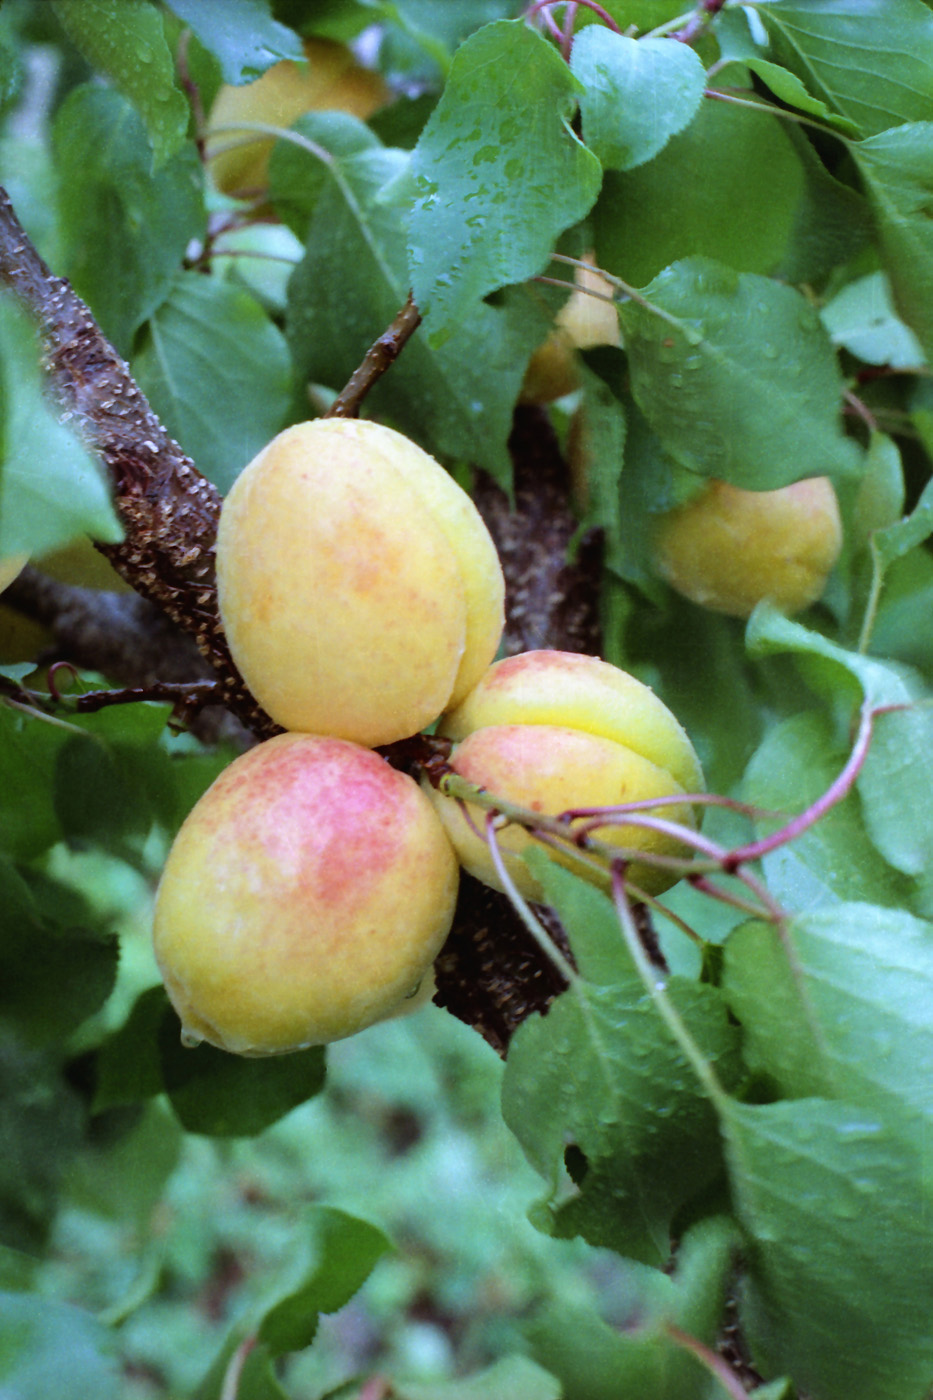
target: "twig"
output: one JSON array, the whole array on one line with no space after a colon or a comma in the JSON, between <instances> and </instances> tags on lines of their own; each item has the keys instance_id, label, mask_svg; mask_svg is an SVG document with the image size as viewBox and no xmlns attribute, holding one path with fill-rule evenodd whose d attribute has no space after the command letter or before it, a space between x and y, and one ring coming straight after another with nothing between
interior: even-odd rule
<instances>
[{"instance_id":1,"label":"twig","mask_svg":"<svg viewBox=\"0 0 933 1400\"><path fill-rule=\"evenodd\" d=\"M363 400L381 376L389 369L421 322L421 315L410 292L406 302L387 329L374 343L367 352L362 363L326 412L324 417L354 418L358 416Z\"/></svg>"},{"instance_id":2,"label":"twig","mask_svg":"<svg viewBox=\"0 0 933 1400\"><path fill-rule=\"evenodd\" d=\"M206 706L222 703L222 685L217 681L200 681L185 683L160 682L147 686L129 687L117 690L104 689L86 692L74 697L74 710L84 713L96 712L108 706L147 701L170 702L179 714L187 716Z\"/></svg>"}]
</instances>

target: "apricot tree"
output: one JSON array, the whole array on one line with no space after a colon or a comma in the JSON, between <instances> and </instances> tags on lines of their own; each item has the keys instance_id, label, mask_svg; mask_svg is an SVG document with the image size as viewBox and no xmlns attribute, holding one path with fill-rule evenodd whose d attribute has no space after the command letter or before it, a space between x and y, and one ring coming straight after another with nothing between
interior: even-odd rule
<instances>
[{"instance_id":1,"label":"apricot tree","mask_svg":"<svg viewBox=\"0 0 933 1400\"><path fill-rule=\"evenodd\" d=\"M926 1400L933 1383L930 1121L933 1058L933 16L924 0L6 0L0 12L0 1392L268 1400L271 1396ZM370 1098L351 1095L354 1132L340 1137L341 1062L388 1072L401 1046L431 1044L451 1103L469 1032L488 1122L499 1093L517 1181L527 1164L539 1174L482 1229L441 1200L443 1170L414 1185L399 1159L432 1111L393 1085L408 1108L380 1118L380 1153L361 1155ZM274 1173L255 1166L275 1134L321 1108L264 1242L209 1235L210 1280L192 1281L211 1212L184 1212L197 1153L219 1142L206 1176L229 1161L253 1210L266 1211ZM323 445L310 488L259 524L275 594L229 582L256 545L244 471L269 445L309 435ZM370 573L363 592L387 638L412 637L408 674L347 621L346 575L327 570L330 524ZM488 1253L536 1226L524 1280L474 1264L447 1292L410 1279L431 1259ZM377 715L396 682L422 692L401 732L333 734L357 703ZM366 1300L341 1364L315 1371L320 1317ZM809 511L802 593L786 587L805 528L775 514L769 493L824 493ZM384 1343L395 1310L449 1348L431 1367ZM363 453L327 456L323 444L392 443L388 502ZM702 522L690 567L658 557L670 522ZM751 493L761 530L704 516L710 502ZM274 650L290 709L263 689L250 651ZM407 530L411 548L385 556L371 543L384 511ZM70 1272L77 1219L98 1246L76 1285ZM340 969L309 1020L294 968L310 982ZM357 1062L317 1043L365 1026ZM346 661L348 692L304 711ZM156 940L173 1008L149 941L154 892L164 868ZM418 982L435 1004L395 1024ZM229 558L216 536L224 496L233 503ZM187 1330L153 1342L175 1307ZM117 1248L101 1248L105 1220L121 1224ZM587 784L552 777L555 754ZM340 1166L324 1177L328 1143L340 1142ZM476 1197L489 1188L487 1162L470 1178Z\"/></svg>"}]
</instances>

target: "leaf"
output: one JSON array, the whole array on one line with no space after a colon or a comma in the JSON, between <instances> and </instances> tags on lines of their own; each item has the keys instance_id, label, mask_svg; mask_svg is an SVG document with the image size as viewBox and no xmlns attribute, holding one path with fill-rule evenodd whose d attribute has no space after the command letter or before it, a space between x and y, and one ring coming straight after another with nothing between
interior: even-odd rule
<instances>
[{"instance_id":1,"label":"leaf","mask_svg":"<svg viewBox=\"0 0 933 1400\"><path fill-rule=\"evenodd\" d=\"M302 119L295 129L318 140L341 142L328 165L283 144L270 161L273 198L288 191L288 208L298 208L306 225L307 252L289 281L287 334L298 377L340 390L404 304L408 293L404 209L388 192L395 177L408 168L405 154L347 140L351 133L315 116ZM515 402L530 353L550 327L545 311L527 294L517 291L507 294L501 306L476 305L453 338L437 349L420 328L368 400L374 410L435 454L473 462L505 484L512 466L507 449ZM345 273L349 265L357 271L351 279Z\"/></svg>"},{"instance_id":2,"label":"leaf","mask_svg":"<svg viewBox=\"0 0 933 1400\"><path fill-rule=\"evenodd\" d=\"M592 217L597 265L640 288L678 259L705 255L739 271L772 274L785 261L807 186L806 170L792 139L776 116L717 101L705 101L689 127L673 137L655 158L630 172L607 171Z\"/></svg>"},{"instance_id":3,"label":"leaf","mask_svg":"<svg viewBox=\"0 0 933 1400\"><path fill-rule=\"evenodd\" d=\"M314 1229L315 1263L293 1290L267 1311L258 1330L259 1338L274 1356L305 1348L314 1340L320 1315L334 1313L344 1306L364 1284L378 1260L393 1247L382 1230L366 1221L329 1207L316 1206L309 1213L309 1221Z\"/></svg>"},{"instance_id":4,"label":"leaf","mask_svg":"<svg viewBox=\"0 0 933 1400\"><path fill-rule=\"evenodd\" d=\"M787 105L817 116L844 134L857 137L861 132L854 122L833 112L824 101L813 96L798 76L784 67L761 58L749 56L736 60L762 80L774 95Z\"/></svg>"},{"instance_id":5,"label":"leaf","mask_svg":"<svg viewBox=\"0 0 933 1400\"><path fill-rule=\"evenodd\" d=\"M186 138L189 115L188 102L175 84L173 57L166 43L161 15L147 0L53 0L52 8L69 37L92 66L108 76L118 91L132 103L144 122L152 154L148 165L160 168L183 147Z\"/></svg>"},{"instance_id":6,"label":"leaf","mask_svg":"<svg viewBox=\"0 0 933 1400\"><path fill-rule=\"evenodd\" d=\"M596 25L581 31L572 49L571 70L584 87L580 100L584 139L605 168L629 170L652 159L676 133L690 124L702 101L705 84L704 64L689 46L664 39L633 39Z\"/></svg>"},{"instance_id":7,"label":"leaf","mask_svg":"<svg viewBox=\"0 0 933 1400\"><path fill-rule=\"evenodd\" d=\"M821 317L834 343L869 364L887 365L895 369L919 370L924 364L924 352L915 335L896 314L885 274L879 271L859 278L847 285L831 299L821 311Z\"/></svg>"},{"instance_id":8,"label":"leaf","mask_svg":"<svg viewBox=\"0 0 933 1400\"><path fill-rule=\"evenodd\" d=\"M693 1356L677 1345L666 1328L670 1322L705 1344L712 1344L719 1328L727 1279L736 1238L735 1224L722 1218L708 1217L685 1232L677 1253L673 1276L630 1266L624 1309L613 1327L594 1308L566 1299L546 1303L535 1312L527 1331L535 1355L563 1384L562 1400L619 1400L623 1395L645 1400L719 1400L720 1391Z\"/></svg>"},{"instance_id":9,"label":"leaf","mask_svg":"<svg viewBox=\"0 0 933 1400\"><path fill-rule=\"evenodd\" d=\"M825 813L817 823L788 844L764 856L763 867L769 891L782 906L795 913L847 901L860 900L900 908L910 901L914 886L881 858L867 835L858 795L853 793ZM838 777L848 756L829 720L820 713L804 713L771 728L747 767L743 784L743 799L764 808L795 814L820 797ZM778 826L774 821L757 823L757 835L767 835Z\"/></svg>"},{"instance_id":10,"label":"leaf","mask_svg":"<svg viewBox=\"0 0 933 1400\"><path fill-rule=\"evenodd\" d=\"M621 304L620 317L630 360L633 396L666 449L684 466L704 476L715 476L749 489L773 490L805 475L843 475L851 470L854 448L843 436L839 412L843 384L835 356L815 310L793 289L754 274L739 274L713 261L696 257L672 265L643 290L640 297Z\"/></svg>"},{"instance_id":11,"label":"leaf","mask_svg":"<svg viewBox=\"0 0 933 1400\"><path fill-rule=\"evenodd\" d=\"M558 1380L525 1356L515 1355L502 1358L482 1370L466 1378L446 1381L393 1382L393 1390L396 1400L501 1400L505 1395L511 1400L563 1400L564 1393Z\"/></svg>"},{"instance_id":12,"label":"leaf","mask_svg":"<svg viewBox=\"0 0 933 1400\"><path fill-rule=\"evenodd\" d=\"M668 1255L670 1221L677 1208L714 1180L718 1167L714 1115L694 1075L645 993L624 950L615 912L608 899L561 871L555 881L546 877L548 902L557 905L584 979L557 999L546 1016L530 1015L512 1038L503 1084L503 1115L536 1169L551 1180L551 1196L535 1211L535 1223L560 1237L581 1234L589 1243L603 1245L646 1262L662 1263ZM715 989L671 977L668 990L703 1051L726 1081L735 1075L734 1040ZM558 1183L565 1162L576 1189L568 1198Z\"/></svg>"},{"instance_id":13,"label":"leaf","mask_svg":"<svg viewBox=\"0 0 933 1400\"><path fill-rule=\"evenodd\" d=\"M291 365L285 338L250 294L222 281L191 271L179 273L168 295L146 325L144 341L133 363L134 375L167 428L202 471L225 494L240 471L284 425L291 402Z\"/></svg>"},{"instance_id":14,"label":"leaf","mask_svg":"<svg viewBox=\"0 0 933 1400\"><path fill-rule=\"evenodd\" d=\"M925 1394L933 1374L933 1338L929 1326L929 1302L933 1292L930 1179L917 1145L899 1135L882 1116L846 1103L804 1099L761 1105L730 1104L723 1120L736 1214L749 1239L749 1275L739 1313L759 1367L769 1373L789 1373L801 1390L825 1400L897 1400Z\"/></svg>"},{"instance_id":15,"label":"leaf","mask_svg":"<svg viewBox=\"0 0 933 1400\"><path fill-rule=\"evenodd\" d=\"M59 208L66 272L120 352L129 353L134 333L168 295L189 242L204 231L203 178L195 150L189 145L152 176L146 138L142 123L131 105L115 91L89 86L75 88L58 110L52 139L60 184Z\"/></svg>"},{"instance_id":16,"label":"leaf","mask_svg":"<svg viewBox=\"0 0 933 1400\"><path fill-rule=\"evenodd\" d=\"M162 1092L163 1084L158 1036L163 1021L168 1013L168 997L160 984L149 988L138 996L125 1022L102 1041L96 1053L95 1062L93 1111L98 1114L111 1108L128 1106L145 1101Z\"/></svg>"},{"instance_id":17,"label":"leaf","mask_svg":"<svg viewBox=\"0 0 933 1400\"><path fill-rule=\"evenodd\" d=\"M744 1052L751 1066L772 1075L783 1098L818 1097L841 1099L910 1122L933 1124L933 1088L928 1071L933 1055L933 925L897 909L883 909L869 903L842 903L792 919L780 936L773 926L751 920L732 931L726 941L722 986L732 1011L744 1025Z\"/></svg>"},{"instance_id":18,"label":"leaf","mask_svg":"<svg viewBox=\"0 0 933 1400\"><path fill-rule=\"evenodd\" d=\"M215 1137L254 1136L323 1089L325 1074L325 1055L322 1047L269 1058L246 1058L226 1053L205 1042L193 1049L182 1045L180 1022L173 1011L165 1011L159 1030L159 1053L163 1083L177 1117L186 1131Z\"/></svg>"},{"instance_id":19,"label":"leaf","mask_svg":"<svg viewBox=\"0 0 933 1400\"><path fill-rule=\"evenodd\" d=\"M0 704L0 847L16 859L28 859L40 854L61 838L62 832L55 808L53 780L57 755L63 741L62 731L46 720L24 715Z\"/></svg>"},{"instance_id":20,"label":"leaf","mask_svg":"<svg viewBox=\"0 0 933 1400\"><path fill-rule=\"evenodd\" d=\"M441 100L426 124L412 158L416 197L410 223L409 266L415 300L425 317L433 344L441 344L487 293L537 274L547 265L557 235L586 215L598 193L601 176L599 161L575 137L569 125L579 85L552 45L519 20L492 23L471 36L456 52Z\"/></svg>"},{"instance_id":21,"label":"leaf","mask_svg":"<svg viewBox=\"0 0 933 1400\"><path fill-rule=\"evenodd\" d=\"M857 781L867 831L874 846L894 868L908 875L929 877L933 871L933 710L916 677L905 668L850 651L784 617L765 603L758 607L749 622L747 642L752 654L786 650L826 659L857 680L866 700L874 707L889 706L904 707L876 717L868 753Z\"/></svg>"},{"instance_id":22,"label":"leaf","mask_svg":"<svg viewBox=\"0 0 933 1400\"><path fill-rule=\"evenodd\" d=\"M853 145L851 152L863 180L877 225L877 235L896 310L910 329L914 332L928 357L933 356L933 227L930 216L933 205L933 121L906 125Z\"/></svg>"},{"instance_id":23,"label":"leaf","mask_svg":"<svg viewBox=\"0 0 933 1400\"><path fill-rule=\"evenodd\" d=\"M139 1115L110 1115L121 1126L116 1132L108 1118L95 1118L95 1134L76 1156L69 1169L65 1185L68 1205L94 1214L103 1219L127 1223L143 1241L149 1231L151 1217L180 1161L183 1137L181 1129L163 1102L148 1105Z\"/></svg>"},{"instance_id":24,"label":"leaf","mask_svg":"<svg viewBox=\"0 0 933 1400\"><path fill-rule=\"evenodd\" d=\"M42 916L29 885L10 863L0 859L0 1019L16 1031L25 1047L60 1045L79 1025L102 1006L114 987L119 952L116 937L91 928Z\"/></svg>"},{"instance_id":25,"label":"leaf","mask_svg":"<svg viewBox=\"0 0 933 1400\"><path fill-rule=\"evenodd\" d=\"M96 1400L119 1400L126 1392L116 1352L114 1332L90 1314L70 1304L23 1293L0 1293L0 1392L14 1400L46 1400L53 1394L57 1400L85 1400L92 1394Z\"/></svg>"},{"instance_id":26,"label":"leaf","mask_svg":"<svg viewBox=\"0 0 933 1400\"><path fill-rule=\"evenodd\" d=\"M5 297L0 303L0 537L0 558L23 552L37 555L70 542L83 532L105 542L118 542L123 534L98 467L74 433L54 415L44 391L39 369L40 353L33 327Z\"/></svg>"},{"instance_id":27,"label":"leaf","mask_svg":"<svg viewBox=\"0 0 933 1400\"><path fill-rule=\"evenodd\" d=\"M300 41L295 32L273 18L270 12L269 0L225 0L222 6L214 0L169 0L170 9L192 29L204 46L219 59L224 82L241 84L259 76L274 63L282 59L302 60L303 53Z\"/></svg>"},{"instance_id":28,"label":"leaf","mask_svg":"<svg viewBox=\"0 0 933 1400\"><path fill-rule=\"evenodd\" d=\"M933 18L920 0L776 0L751 6L770 38L773 55L806 83L808 90L856 126L861 133L869 136L902 123L933 117Z\"/></svg>"}]
</instances>

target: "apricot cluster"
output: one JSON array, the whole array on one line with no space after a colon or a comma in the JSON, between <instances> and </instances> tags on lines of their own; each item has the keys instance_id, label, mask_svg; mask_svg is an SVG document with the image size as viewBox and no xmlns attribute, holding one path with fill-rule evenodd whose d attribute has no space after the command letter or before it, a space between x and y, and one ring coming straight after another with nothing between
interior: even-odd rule
<instances>
[{"instance_id":1,"label":"apricot cluster","mask_svg":"<svg viewBox=\"0 0 933 1400\"><path fill-rule=\"evenodd\" d=\"M694 822L687 795L702 788L701 770L685 732L648 687L596 658L540 650L494 663L503 627L504 584L496 550L472 501L435 460L395 430L370 422L330 419L297 425L277 436L241 473L223 506L217 544L218 598L231 652L248 686L285 732L234 760L196 804L172 845L156 897L155 954L187 1036L242 1054L272 1054L338 1039L403 1010L424 983L452 923L460 864L484 881L499 884L492 852L475 828L482 815L391 767L375 748L416 734L431 723L453 741L453 771L509 803L543 815L658 797L669 821ZM662 858L686 853L675 832L609 820L595 834L623 853L633 885L656 894L677 878ZM517 823L498 838L512 878L531 899L541 894L520 856L529 834Z\"/></svg>"}]
</instances>

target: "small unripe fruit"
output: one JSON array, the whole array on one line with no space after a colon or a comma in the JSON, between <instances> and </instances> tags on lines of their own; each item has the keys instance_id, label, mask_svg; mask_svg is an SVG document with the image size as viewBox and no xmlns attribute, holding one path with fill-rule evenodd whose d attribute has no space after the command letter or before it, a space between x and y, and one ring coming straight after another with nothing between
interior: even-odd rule
<instances>
[{"instance_id":1,"label":"small unripe fruit","mask_svg":"<svg viewBox=\"0 0 933 1400\"><path fill-rule=\"evenodd\" d=\"M199 800L176 836L159 883L154 916L155 953L169 994L188 1036L248 1056L276 1054L343 1038L400 1011L428 974L452 922L458 882L456 861L440 822L417 784L370 751L344 741L310 735L285 734L272 739L236 759Z\"/></svg>"},{"instance_id":2,"label":"small unripe fruit","mask_svg":"<svg viewBox=\"0 0 933 1400\"><path fill-rule=\"evenodd\" d=\"M365 120L391 98L381 75L358 64L351 51L342 44L322 39L306 39L303 45L307 62L283 61L272 66L256 81L240 86L222 85L212 106L208 122L206 150L211 174L218 189L231 196L246 196L264 191L268 183L268 165L275 138L246 132L226 132L213 138L211 133L221 127L234 127L241 122L262 122L287 129L305 112L316 110L340 110Z\"/></svg>"},{"instance_id":3,"label":"small unripe fruit","mask_svg":"<svg viewBox=\"0 0 933 1400\"><path fill-rule=\"evenodd\" d=\"M283 728L342 737L371 747L414 735L472 689L495 655L503 625L504 581L494 545L471 499L435 460L402 435L380 424L344 419L321 419L286 429L243 470L223 505L217 543L217 576L220 610L233 657L256 698Z\"/></svg>"},{"instance_id":4,"label":"small unripe fruit","mask_svg":"<svg viewBox=\"0 0 933 1400\"><path fill-rule=\"evenodd\" d=\"M799 612L819 599L842 546L842 528L836 495L827 476L802 480L774 491L752 492L715 479L698 496L661 519L654 542L655 565L659 574L679 593L710 610L745 618L766 598L787 614Z\"/></svg>"},{"instance_id":5,"label":"small unripe fruit","mask_svg":"<svg viewBox=\"0 0 933 1400\"><path fill-rule=\"evenodd\" d=\"M598 658L554 651L532 651L497 662L465 701L441 721L439 730L457 741L449 761L455 772L504 800L551 817L578 807L612 806L647 799L703 791L703 774L688 736L665 705L641 682ZM474 832L456 800L434 793L433 798L463 866L486 884L501 888L486 842ZM647 854L688 855L684 844L671 835L629 825L600 827L597 839ZM542 893L525 865L515 857L533 840L522 827L508 826L498 837L510 875L526 898L539 899ZM661 893L680 877L674 872L635 858L627 873L632 882L651 894ZM696 818L688 804L659 807L656 816L693 827ZM574 860L546 847L548 855L603 884L608 877L586 871ZM470 805L469 819L482 832L486 814Z\"/></svg>"}]
</instances>

